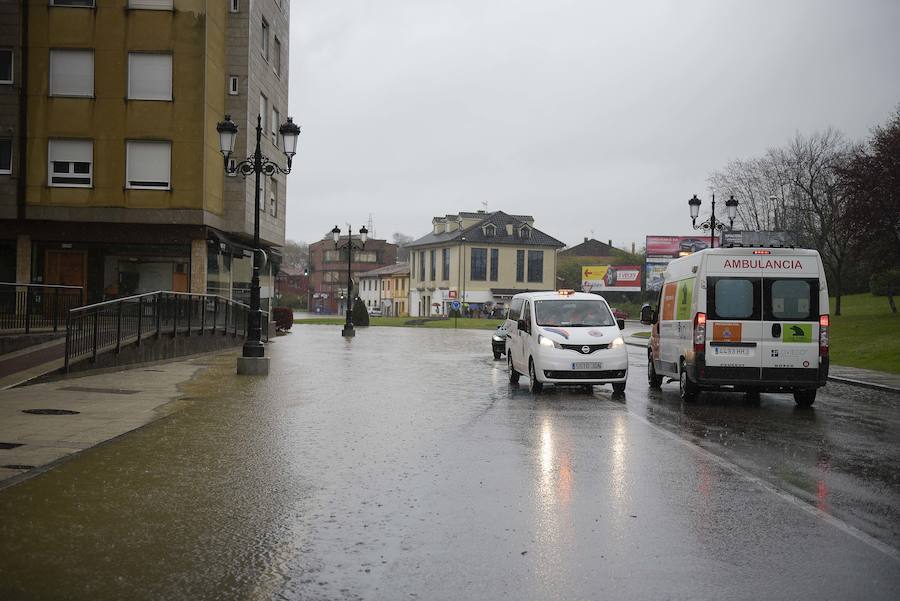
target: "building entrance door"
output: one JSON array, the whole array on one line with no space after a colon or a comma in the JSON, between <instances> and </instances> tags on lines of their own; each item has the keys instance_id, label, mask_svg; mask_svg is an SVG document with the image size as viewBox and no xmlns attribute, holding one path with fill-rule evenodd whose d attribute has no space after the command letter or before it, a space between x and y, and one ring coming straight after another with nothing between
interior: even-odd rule
<instances>
[{"instance_id":1,"label":"building entrance door","mask_svg":"<svg viewBox=\"0 0 900 601\"><path fill-rule=\"evenodd\" d=\"M82 302L86 301L86 287L87 253L83 251L61 250L47 250L45 255L44 274L44 284L56 285L79 286L83 289L82 296Z\"/></svg>"}]
</instances>

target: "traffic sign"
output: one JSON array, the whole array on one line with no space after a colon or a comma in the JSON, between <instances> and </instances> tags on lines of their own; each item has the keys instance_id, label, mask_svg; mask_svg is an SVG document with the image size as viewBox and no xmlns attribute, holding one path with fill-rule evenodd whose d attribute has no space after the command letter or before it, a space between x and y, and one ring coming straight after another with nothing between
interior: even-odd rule
<instances>
[{"instance_id":1,"label":"traffic sign","mask_svg":"<svg viewBox=\"0 0 900 601\"><path fill-rule=\"evenodd\" d=\"M450 305L453 310L459 310L461 306L460 302L458 301L453 301Z\"/></svg>"}]
</instances>

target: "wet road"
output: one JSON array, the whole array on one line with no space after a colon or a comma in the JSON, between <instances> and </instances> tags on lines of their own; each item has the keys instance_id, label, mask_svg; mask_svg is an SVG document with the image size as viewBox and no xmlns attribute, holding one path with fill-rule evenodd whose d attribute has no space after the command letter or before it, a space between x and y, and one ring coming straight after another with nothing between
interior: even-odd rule
<instances>
[{"instance_id":1,"label":"wet road","mask_svg":"<svg viewBox=\"0 0 900 601\"><path fill-rule=\"evenodd\" d=\"M888 394L830 384L811 410L796 410L789 396L764 395L758 407L744 405L741 395L710 395L696 405L681 405L675 383L654 392L646 389L644 349L631 348L631 374L626 394L615 398L608 387L588 392L549 388L540 397L507 385L505 364L491 360L488 331L371 328L350 342L340 339L338 326L303 326L269 346L273 371L266 380L233 377L233 360L211 360L211 368L185 388L184 409L125 437L93 449L47 473L0 492L0 599L169 599L897 599L900 595L900 399Z\"/></svg>"}]
</instances>

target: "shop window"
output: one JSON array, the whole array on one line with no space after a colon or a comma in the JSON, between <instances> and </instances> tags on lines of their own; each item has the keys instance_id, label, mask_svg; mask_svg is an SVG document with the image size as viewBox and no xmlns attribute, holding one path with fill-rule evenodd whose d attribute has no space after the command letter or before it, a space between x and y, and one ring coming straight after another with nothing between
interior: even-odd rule
<instances>
[{"instance_id":1,"label":"shop window","mask_svg":"<svg viewBox=\"0 0 900 601\"><path fill-rule=\"evenodd\" d=\"M133 189L170 189L171 185L170 177L171 167L171 142L165 141L127 141L126 171L126 187Z\"/></svg>"},{"instance_id":2,"label":"shop window","mask_svg":"<svg viewBox=\"0 0 900 601\"><path fill-rule=\"evenodd\" d=\"M93 97L94 89L94 50L50 49L50 81L49 92L51 96Z\"/></svg>"},{"instance_id":3,"label":"shop window","mask_svg":"<svg viewBox=\"0 0 900 601\"><path fill-rule=\"evenodd\" d=\"M50 186L57 187L92 187L93 144L91 140L50 140L48 144L48 181Z\"/></svg>"},{"instance_id":4,"label":"shop window","mask_svg":"<svg viewBox=\"0 0 900 601\"><path fill-rule=\"evenodd\" d=\"M172 101L172 55L165 53L129 53L129 67L128 98L136 100L149 100Z\"/></svg>"}]
</instances>

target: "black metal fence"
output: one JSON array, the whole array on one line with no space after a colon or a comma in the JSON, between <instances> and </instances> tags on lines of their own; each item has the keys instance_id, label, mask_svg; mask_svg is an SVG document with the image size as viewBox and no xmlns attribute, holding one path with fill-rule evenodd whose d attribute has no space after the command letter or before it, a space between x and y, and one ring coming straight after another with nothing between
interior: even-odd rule
<instances>
[{"instance_id":1,"label":"black metal fence","mask_svg":"<svg viewBox=\"0 0 900 601\"><path fill-rule=\"evenodd\" d=\"M82 304L83 292L82 287L68 286L0 282L0 331L7 333L21 332L26 333L46 331L56 331L65 326L66 315L69 310Z\"/></svg>"},{"instance_id":2,"label":"black metal fence","mask_svg":"<svg viewBox=\"0 0 900 601\"><path fill-rule=\"evenodd\" d=\"M76 308L69 310L66 322L65 372L69 371L70 364L86 359L95 361L98 355L107 352L120 352L122 348L132 344L140 345L144 339L183 336L246 336L247 320L250 308L242 303L215 295L192 294L160 291L117 299ZM268 342L268 312L261 311L262 334Z\"/></svg>"}]
</instances>

